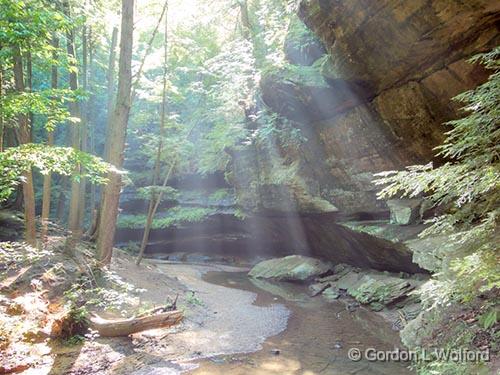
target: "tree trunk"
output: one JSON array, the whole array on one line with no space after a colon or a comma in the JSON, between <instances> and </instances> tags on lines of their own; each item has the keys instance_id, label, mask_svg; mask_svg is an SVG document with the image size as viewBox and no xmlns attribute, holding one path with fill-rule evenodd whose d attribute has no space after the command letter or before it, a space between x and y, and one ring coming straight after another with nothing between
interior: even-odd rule
<instances>
[{"instance_id":1,"label":"tree trunk","mask_svg":"<svg viewBox=\"0 0 500 375\"><path fill-rule=\"evenodd\" d=\"M58 220L61 224L65 221L65 217L66 195L66 190L67 192L69 179L67 176L61 176L58 183L59 187L59 194L57 199L56 216Z\"/></svg>"},{"instance_id":2,"label":"tree trunk","mask_svg":"<svg viewBox=\"0 0 500 375\"><path fill-rule=\"evenodd\" d=\"M161 190L155 199L151 199L149 206L148 211L145 228L143 234L143 236L139 253L137 257L136 264L139 265L142 260L149 238L150 233L152 226L153 220L163 196L164 192L165 191ZM162 188L165 188L170 177L174 169L177 159L177 157L172 163L162 185Z\"/></svg>"},{"instance_id":3,"label":"tree trunk","mask_svg":"<svg viewBox=\"0 0 500 375\"><path fill-rule=\"evenodd\" d=\"M27 88L29 92L32 92L32 77L33 73L32 64L32 56L30 52L28 51L26 55L26 62L27 84ZM33 140L34 122L34 117L32 112L30 112L28 116L29 121L30 137L29 136L30 142Z\"/></svg>"},{"instance_id":4,"label":"tree trunk","mask_svg":"<svg viewBox=\"0 0 500 375\"><path fill-rule=\"evenodd\" d=\"M86 92L88 89L88 53L87 28L85 24L82 31L82 89ZM80 138L81 143L80 148L82 151L87 152L88 144L87 140L88 134L87 130L88 122L88 102L81 105ZM82 232L83 231L83 227L85 215L86 185L86 178L82 177L80 180L80 186L79 191L80 195L79 200L79 207L78 211L79 215L78 222L78 226Z\"/></svg>"},{"instance_id":5,"label":"tree trunk","mask_svg":"<svg viewBox=\"0 0 500 375\"><path fill-rule=\"evenodd\" d=\"M162 101L160 113L159 132L159 136L157 152L153 177L151 185L156 186L160 177L161 161L161 156L163 148L163 141L165 134L165 123L167 99L167 95L166 91L167 85L168 55L168 5L167 5L165 17L164 38L164 57L163 76ZM149 236L154 217L156 210L155 197L152 193L148 208L147 218L144 230L139 253L136 263L139 265L142 259L146 247L149 240Z\"/></svg>"},{"instance_id":6,"label":"tree trunk","mask_svg":"<svg viewBox=\"0 0 500 375\"><path fill-rule=\"evenodd\" d=\"M96 154L95 141L96 124L95 111L95 99L93 83L94 75L94 47L92 41L92 29L89 32L89 77L88 82L91 95L88 106L88 124L91 130L89 136L89 145L90 153L94 155ZM94 231L96 227L95 225L97 217L96 212L96 195L97 193L95 184L91 184L90 189L90 199L89 203L90 211L90 224L88 230L85 235L88 239Z\"/></svg>"},{"instance_id":7,"label":"tree trunk","mask_svg":"<svg viewBox=\"0 0 500 375\"><path fill-rule=\"evenodd\" d=\"M80 182L73 178L71 181L71 196L68 223L68 228L70 233L66 242L66 252L72 252L76 243L81 238L81 228L79 224L80 212L79 214L80 204ZM80 149L80 130L78 124L71 124L71 142L73 149L78 150ZM69 57L73 59L73 65L76 61L76 57L74 45L74 30L70 30L67 35L67 52ZM74 91L78 90L78 78L76 70L76 66L72 66L75 69L71 69L69 75L69 81L70 89ZM79 104L76 102L71 102L69 105L69 110L72 117L81 118L81 113ZM76 165L73 173L76 175L80 174L80 165ZM68 13L69 15L69 7L67 4Z\"/></svg>"},{"instance_id":8,"label":"tree trunk","mask_svg":"<svg viewBox=\"0 0 500 375\"><path fill-rule=\"evenodd\" d=\"M107 74L107 117L105 141L103 157L105 161L109 161L108 153L109 153L110 138L112 113L114 109L114 100L115 78L116 44L117 46L118 32L118 28L114 26L112 33ZM93 217L91 221L91 227L88 234L91 240L97 239L97 233L99 226L101 211L103 204L103 194L101 189L101 195L99 207L93 209Z\"/></svg>"},{"instance_id":9,"label":"tree trunk","mask_svg":"<svg viewBox=\"0 0 500 375\"><path fill-rule=\"evenodd\" d=\"M246 0L240 0L238 1L240 8L241 18L242 30L242 34L245 39L250 40L252 39L252 27L250 21L247 2Z\"/></svg>"},{"instance_id":10,"label":"tree trunk","mask_svg":"<svg viewBox=\"0 0 500 375\"><path fill-rule=\"evenodd\" d=\"M118 35L118 28L114 26L112 33L111 44L108 64L107 79L107 114L106 135L104 149L104 160L108 161L109 146L110 142L106 141L109 139L111 130L111 123L112 113L114 109L114 100L115 78L116 51Z\"/></svg>"},{"instance_id":11,"label":"tree trunk","mask_svg":"<svg viewBox=\"0 0 500 375\"><path fill-rule=\"evenodd\" d=\"M41 234L42 243L46 243L47 239L48 227L50 213L51 195L51 173L50 171L44 176L43 183L42 210L41 223L42 223ZM51 69L51 89L57 89L58 85L58 69L56 65L53 65ZM54 37L52 43L52 44L55 49L53 53L53 58L56 62L57 58L57 49L59 46L59 41L57 37ZM52 130L49 130L47 142L48 146L53 146L54 142L54 135Z\"/></svg>"},{"instance_id":12,"label":"tree trunk","mask_svg":"<svg viewBox=\"0 0 500 375\"><path fill-rule=\"evenodd\" d=\"M0 114L0 152L3 152L4 148L4 123L3 116L4 115ZM3 92L3 68L1 64L0 65L0 99L2 98Z\"/></svg>"},{"instance_id":13,"label":"tree trunk","mask_svg":"<svg viewBox=\"0 0 500 375\"><path fill-rule=\"evenodd\" d=\"M179 323L182 320L183 316L182 312L176 310L148 316L118 320L108 320L95 316L90 319L90 327L95 330L103 337L110 337L127 336L131 334L151 329L169 327Z\"/></svg>"},{"instance_id":14,"label":"tree trunk","mask_svg":"<svg viewBox=\"0 0 500 375\"><path fill-rule=\"evenodd\" d=\"M132 78L131 67L133 40L133 24L134 0L122 0L122 15L120 49L119 68L119 80L117 96L115 107L112 116L110 136L106 141L110 143L109 148L109 162L120 170L122 166L128 120L131 103L131 84ZM113 172L108 173L108 184L104 187L103 196L103 205L101 211L101 217L98 234L97 247L100 260L102 264L109 264L112 256L112 251L118 212L118 207L121 188L121 175Z\"/></svg>"},{"instance_id":15,"label":"tree trunk","mask_svg":"<svg viewBox=\"0 0 500 375\"><path fill-rule=\"evenodd\" d=\"M137 73L135 74L135 78L132 84L132 88L131 101L133 102L135 98L136 93L136 89L139 83L145 64L147 57L151 51L155 37L158 31L164 16L167 10L168 4L168 0L166 0L163 7L159 18L154 30L151 35L147 45L146 51L143 57Z\"/></svg>"},{"instance_id":16,"label":"tree trunk","mask_svg":"<svg viewBox=\"0 0 500 375\"><path fill-rule=\"evenodd\" d=\"M25 221L25 236L26 242L33 246L36 246L36 233L35 210L35 199L32 173L31 169L23 174L24 178L23 185L23 197ZM14 47L13 59L14 63L13 69L14 73L15 87L17 92L21 93L25 91L22 57L21 52L19 47ZM29 120L27 115L23 114L18 114L19 132L19 144L26 144L31 142L30 134Z\"/></svg>"}]
</instances>

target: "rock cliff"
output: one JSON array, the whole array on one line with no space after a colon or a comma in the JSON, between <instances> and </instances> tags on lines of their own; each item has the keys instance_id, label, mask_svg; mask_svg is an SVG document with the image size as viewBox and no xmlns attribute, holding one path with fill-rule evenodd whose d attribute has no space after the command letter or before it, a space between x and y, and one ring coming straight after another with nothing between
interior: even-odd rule
<instances>
[{"instance_id":1,"label":"rock cliff","mask_svg":"<svg viewBox=\"0 0 500 375\"><path fill-rule=\"evenodd\" d=\"M298 151L282 145L277 149L283 166L296 166L294 181L316 182L315 189L307 193L330 203L344 213L373 212L387 209L384 203L376 200L374 187L371 183L373 173L385 170L400 169L407 165L429 162L434 156L433 148L442 142L446 127L443 122L459 116L458 108L450 99L457 94L473 87L487 78L481 66L469 64L466 60L478 52L489 50L499 42L500 3L484 0L455 1L445 0L419 0L404 2L393 0L378 1L364 0L341 1L335 0L301 0L298 13L299 17L320 39L327 54L320 55L321 47L310 48L315 61L306 58L293 49L293 43L287 41L286 52L292 67L301 65L301 72L306 72L307 80L296 73L298 69L268 73L261 81L262 100L267 107L289 120L302 131L307 139ZM318 78L308 73L312 68L316 68Z\"/></svg>"}]
</instances>

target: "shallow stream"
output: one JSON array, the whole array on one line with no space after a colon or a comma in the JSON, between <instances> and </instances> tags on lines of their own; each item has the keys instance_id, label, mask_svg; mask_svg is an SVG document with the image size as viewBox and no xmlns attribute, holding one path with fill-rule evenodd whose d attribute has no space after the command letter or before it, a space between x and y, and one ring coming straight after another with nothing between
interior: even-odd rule
<instances>
[{"instance_id":1,"label":"shallow stream","mask_svg":"<svg viewBox=\"0 0 500 375\"><path fill-rule=\"evenodd\" d=\"M309 297L304 286L291 283L272 283L262 280L249 279L244 272L208 272L203 275L203 281L228 288L248 291L256 294L255 305L262 306L282 304L290 311L286 329L280 333L265 340L261 350L248 354L233 354L205 359L198 362L199 366L193 373L198 375L203 374L274 374L278 375L297 374L361 374L400 375L413 373L407 367L408 363L388 362L374 362L363 359L357 362L349 359L348 354L349 349L356 348L363 352L370 347L379 350L391 350L402 347L398 333L391 330L391 325L380 316L363 308L347 309L352 301L346 298L336 301L328 301L322 297ZM241 323L245 324L246 317L242 317Z\"/></svg>"}]
</instances>

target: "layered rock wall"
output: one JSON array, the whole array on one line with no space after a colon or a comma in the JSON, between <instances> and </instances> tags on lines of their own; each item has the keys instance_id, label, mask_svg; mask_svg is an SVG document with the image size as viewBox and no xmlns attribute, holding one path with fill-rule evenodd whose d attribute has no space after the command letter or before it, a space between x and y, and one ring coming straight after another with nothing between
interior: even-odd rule
<instances>
[{"instance_id":1,"label":"layered rock wall","mask_svg":"<svg viewBox=\"0 0 500 375\"><path fill-rule=\"evenodd\" d=\"M262 97L268 107L296 123L298 127L313 134L304 145L298 159L308 158L307 163L300 162L302 169L297 173L309 181L313 179L319 183L318 195L345 213L386 210L384 203L376 200L374 187L371 182L374 173L386 170L402 169L406 165L428 162L434 158L434 148L443 142L446 129L444 122L459 116L458 105L450 100L454 96L477 85L487 78L486 72L479 66L469 64L466 60L478 52L487 51L498 44L499 36L500 3L486 0L453 1L447 0L381 1L363 0L301 0L299 8L299 17L321 40L330 60L321 66L321 73L327 85L319 85L292 79L281 80L275 76L267 76L261 81ZM284 149L281 155L291 163L294 157ZM309 157L314 154L325 155L320 160Z\"/></svg>"}]
</instances>

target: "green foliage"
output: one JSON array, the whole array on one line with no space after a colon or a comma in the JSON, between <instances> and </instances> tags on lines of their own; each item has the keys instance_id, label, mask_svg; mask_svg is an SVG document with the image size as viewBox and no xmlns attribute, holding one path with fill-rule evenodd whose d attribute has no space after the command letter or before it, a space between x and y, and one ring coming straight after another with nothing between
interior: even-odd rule
<instances>
[{"instance_id":1,"label":"green foliage","mask_svg":"<svg viewBox=\"0 0 500 375\"><path fill-rule=\"evenodd\" d=\"M488 81L477 88L460 95L455 99L467 104L464 108L468 115L462 118L448 123L452 128L447 134L446 142L438 148L440 155L450 160L438 168L433 168L432 164L408 167L406 171L400 172L393 171L380 173L376 185L385 185L378 197L385 198L400 194L404 196L413 197L423 194L435 205L449 208L447 212L428 221L431 225L420 235L425 236L448 234L449 240L445 246L450 270L443 269L444 274L450 271L451 275L440 275L452 281L448 286L451 297L470 301L475 295L500 287L500 273L497 250L498 238L497 225L500 213L500 160L499 156L500 144L500 132L498 126L498 120L500 112L500 48L496 48L493 52L476 57L473 61L480 61L493 72Z\"/></svg>"},{"instance_id":2,"label":"green foliage","mask_svg":"<svg viewBox=\"0 0 500 375\"><path fill-rule=\"evenodd\" d=\"M288 30L286 37L286 43L290 46L295 50L301 51L307 49L311 45L319 43L318 37L296 16L291 18Z\"/></svg>"},{"instance_id":3,"label":"green foliage","mask_svg":"<svg viewBox=\"0 0 500 375\"><path fill-rule=\"evenodd\" d=\"M226 189L219 189L215 191L209 196L209 198L210 200L215 201L221 201L226 199L231 198L232 194L230 190Z\"/></svg>"},{"instance_id":4,"label":"green foliage","mask_svg":"<svg viewBox=\"0 0 500 375\"><path fill-rule=\"evenodd\" d=\"M186 223L190 223L202 221L204 219L209 215L215 213L214 209L199 207L173 207L165 212L158 214L156 218L153 220L152 229L160 229L167 228L171 226L177 226ZM146 215L121 215L118 219L117 227L121 228L140 229L144 228L146 221Z\"/></svg>"},{"instance_id":5,"label":"green foliage","mask_svg":"<svg viewBox=\"0 0 500 375\"><path fill-rule=\"evenodd\" d=\"M302 66L286 63L278 67L271 66L263 71L263 75L272 75L275 80L279 81L318 87L329 87L329 85L321 74L319 69L316 65L308 66Z\"/></svg>"},{"instance_id":6,"label":"green foliage","mask_svg":"<svg viewBox=\"0 0 500 375\"><path fill-rule=\"evenodd\" d=\"M480 316L479 321L479 323L484 327L482 328L487 329L491 328L498 323L498 310L492 308L488 311Z\"/></svg>"},{"instance_id":7,"label":"green foliage","mask_svg":"<svg viewBox=\"0 0 500 375\"><path fill-rule=\"evenodd\" d=\"M24 49L34 50L38 53L45 53L47 58L50 58L51 48L47 41L50 41L54 32L63 32L70 27L71 21L62 13L56 10L54 2L50 2L41 0L0 0L0 45L5 46L19 46Z\"/></svg>"},{"instance_id":8,"label":"green foliage","mask_svg":"<svg viewBox=\"0 0 500 375\"><path fill-rule=\"evenodd\" d=\"M283 117L276 113L266 109L258 112L257 119L259 126L253 135L256 143L260 146L266 147L270 150L275 150L277 143L283 147L298 148L307 140L304 136L299 128L295 126L293 122Z\"/></svg>"},{"instance_id":9,"label":"green foliage","mask_svg":"<svg viewBox=\"0 0 500 375\"><path fill-rule=\"evenodd\" d=\"M0 115L7 120L15 120L19 114L23 114L27 115L31 113L46 116L45 128L49 131L53 131L58 124L68 120L76 124L80 119L70 117L66 104L86 97L79 91L75 91L64 89L48 89L35 92L10 93L0 98Z\"/></svg>"},{"instance_id":10,"label":"green foliage","mask_svg":"<svg viewBox=\"0 0 500 375\"><path fill-rule=\"evenodd\" d=\"M53 172L68 176L73 174L73 178L77 179L84 177L88 178L90 182L102 184L106 182L105 175L111 170L119 172L109 164L97 157L68 147L62 147L48 146L40 144L27 144L16 147L9 148L0 154L0 169L3 173L0 177L0 202L8 198L18 184L22 183L23 173L32 168L36 168L43 174ZM83 172L75 175L75 167L79 165L83 167Z\"/></svg>"},{"instance_id":11,"label":"green foliage","mask_svg":"<svg viewBox=\"0 0 500 375\"><path fill-rule=\"evenodd\" d=\"M162 200L173 200L177 199L179 195L179 191L169 186L161 187L163 186L147 186L137 189L137 193L138 197L142 199L149 200L154 198L156 200L160 193L163 191Z\"/></svg>"},{"instance_id":12,"label":"green foliage","mask_svg":"<svg viewBox=\"0 0 500 375\"><path fill-rule=\"evenodd\" d=\"M204 304L202 300L196 295L194 291L189 291L186 296L186 301L189 305L198 306L203 306Z\"/></svg>"}]
</instances>

